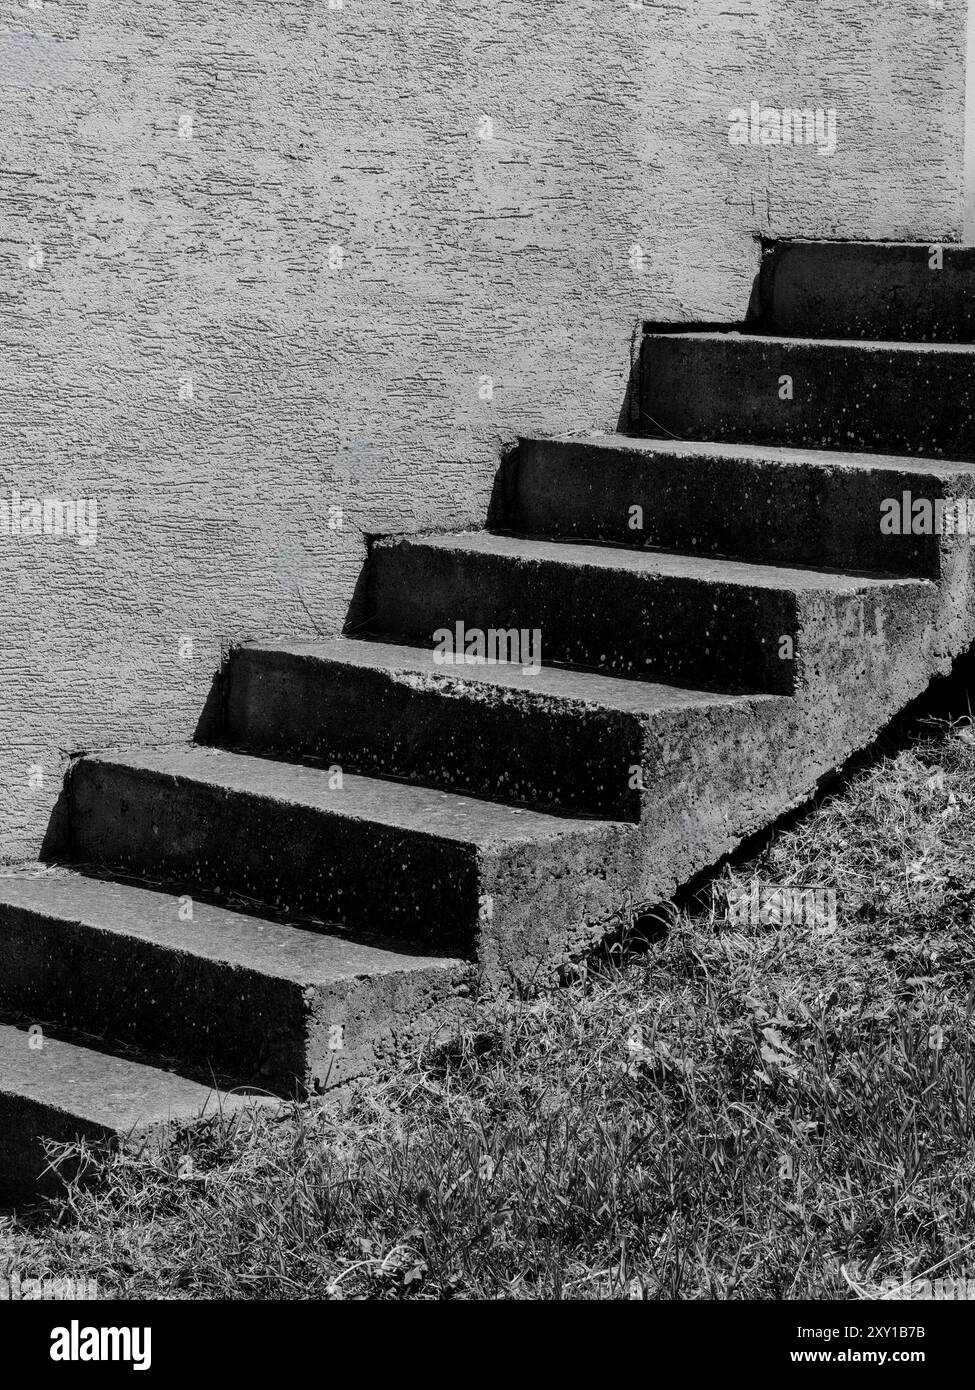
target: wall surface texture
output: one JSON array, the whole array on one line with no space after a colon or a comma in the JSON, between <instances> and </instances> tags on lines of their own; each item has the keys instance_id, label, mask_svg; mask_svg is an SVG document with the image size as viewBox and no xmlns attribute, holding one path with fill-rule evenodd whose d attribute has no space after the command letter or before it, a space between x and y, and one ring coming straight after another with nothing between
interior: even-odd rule
<instances>
[{"instance_id":1,"label":"wall surface texture","mask_svg":"<svg viewBox=\"0 0 975 1390\"><path fill-rule=\"evenodd\" d=\"M615 429L625 399L633 337L641 321L739 321L747 304L763 235L957 240L962 209L964 10L959 0L773 2L764 0L342 0L209 0L209 4L34 0L0 9L0 524L12 497L96 500L98 539L0 533L0 861L38 854L69 757L92 748L192 738L227 643L263 635L338 631L346 614L370 534L482 524L500 451L521 432ZM837 110L837 149L730 145L728 111L752 103Z\"/></svg>"}]
</instances>

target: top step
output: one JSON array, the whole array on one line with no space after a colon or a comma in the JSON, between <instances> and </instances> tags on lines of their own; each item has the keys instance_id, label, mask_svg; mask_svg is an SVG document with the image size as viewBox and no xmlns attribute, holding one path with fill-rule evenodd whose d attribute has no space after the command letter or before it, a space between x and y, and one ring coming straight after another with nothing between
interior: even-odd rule
<instances>
[{"instance_id":1,"label":"top step","mask_svg":"<svg viewBox=\"0 0 975 1390\"><path fill-rule=\"evenodd\" d=\"M782 241L766 252L760 272L758 312L749 320L748 329L764 334L824 338L975 343L975 246L935 244L807 241Z\"/></svg>"}]
</instances>

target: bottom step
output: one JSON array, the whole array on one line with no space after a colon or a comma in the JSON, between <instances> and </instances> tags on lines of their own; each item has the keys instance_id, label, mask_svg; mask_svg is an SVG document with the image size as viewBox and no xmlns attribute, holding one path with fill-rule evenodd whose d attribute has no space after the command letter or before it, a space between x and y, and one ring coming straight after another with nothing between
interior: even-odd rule
<instances>
[{"instance_id":1,"label":"bottom step","mask_svg":"<svg viewBox=\"0 0 975 1390\"><path fill-rule=\"evenodd\" d=\"M269 1103L263 1096L221 1092L150 1064L41 1034L25 1022L0 1022L0 1198L7 1201L57 1189L61 1180L49 1167L43 1139L63 1142L81 1138L94 1143L132 1135L147 1135L173 1120L231 1113L249 1105Z\"/></svg>"},{"instance_id":2,"label":"bottom step","mask_svg":"<svg viewBox=\"0 0 975 1390\"><path fill-rule=\"evenodd\" d=\"M471 990L469 961L393 949L388 942L361 939L209 904L174 891L89 876L58 866L0 877L0 1010L85 1035L112 1039L147 1054L175 1059L184 1074L220 1084L255 1086L285 1095L329 1089L370 1071L393 1052L436 1035L463 1012Z\"/></svg>"}]
</instances>

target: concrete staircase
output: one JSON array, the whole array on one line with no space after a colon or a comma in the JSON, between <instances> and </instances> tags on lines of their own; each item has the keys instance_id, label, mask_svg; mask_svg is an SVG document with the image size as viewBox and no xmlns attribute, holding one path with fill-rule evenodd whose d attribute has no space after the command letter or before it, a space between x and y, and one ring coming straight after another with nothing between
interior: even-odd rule
<instances>
[{"instance_id":1,"label":"concrete staircase","mask_svg":"<svg viewBox=\"0 0 975 1390\"><path fill-rule=\"evenodd\" d=\"M370 1069L396 1051L456 1027L476 993L551 978L635 904L657 902L808 795L975 640L972 552L966 535L883 534L880 505L888 498L975 498L975 252L947 247L939 270L925 247L787 243L765 255L755 312L740 332L647 334L633 385L633 435L526 440L500 473L496 523L486 532L389 538L372 545L353 637L253 642L229 658L221 745L135 750L80 758L67 784L70 836L62 861L0 880L0 1185L13 1194L38 1186L41 1135L138 1133L256 1089L280 1095L320 1091ZM469 629L540 629L542 666L438 664L433 633L460 623Z\"/></svg>"}]
</instances>

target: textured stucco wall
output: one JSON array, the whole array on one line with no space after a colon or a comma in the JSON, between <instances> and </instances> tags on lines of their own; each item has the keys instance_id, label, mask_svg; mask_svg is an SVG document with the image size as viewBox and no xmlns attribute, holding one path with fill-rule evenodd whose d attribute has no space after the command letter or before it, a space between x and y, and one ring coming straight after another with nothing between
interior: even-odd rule
<instances>
[{"instance_id":1,"label":"textured stucco wall","mask_svg":"<svg viewBox=\"0 0 975 1390\"><path fill-rule=\"evenodd\" d=\"M340 628L364 554L363 534L480 523L500 449L521 430L614 428L624 399L632 333L641 319L740 319L747 302L760 234L948 238L959 233L962 164L963 9L959 1L772 3L768 0L677 0L631 8L627 0L409 0L211 0L207 3L33 3L0 7L0 450L0 496L96 498L98 543L0 535L0 860L38 852L69 755L100 746L191 737L227 640ZM728 108L749 104L837 107L837 153L728 145ZM329 507L344 506L344 528L328 529Z\"/></svg>"}]
</instances>

